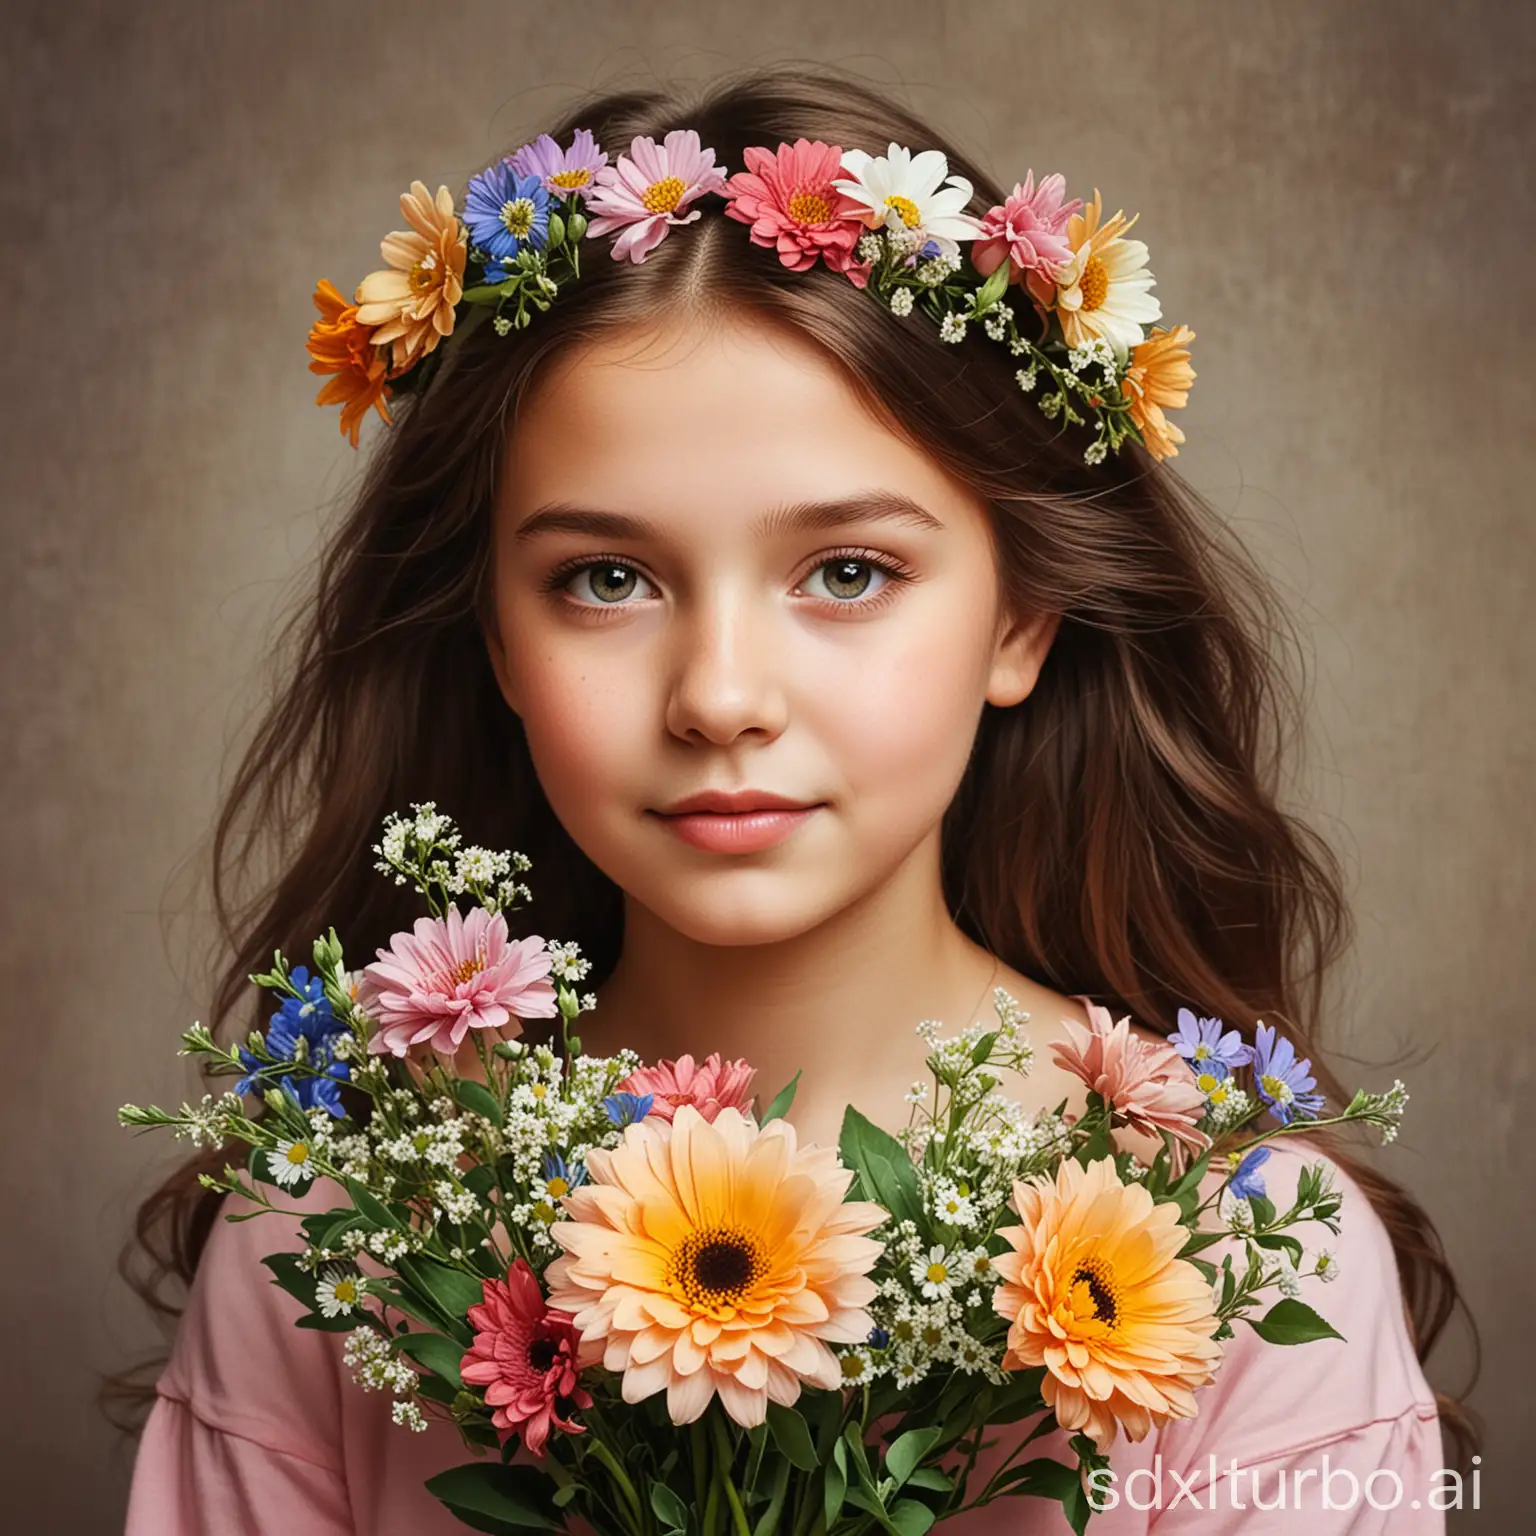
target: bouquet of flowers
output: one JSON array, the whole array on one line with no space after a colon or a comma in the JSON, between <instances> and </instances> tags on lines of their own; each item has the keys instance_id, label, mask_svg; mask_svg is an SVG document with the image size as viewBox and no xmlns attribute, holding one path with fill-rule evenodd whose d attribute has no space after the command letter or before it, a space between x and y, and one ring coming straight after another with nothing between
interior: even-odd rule
<instances>
[{"instance_id":1,"label":"bouquet of flowers","mask_svg":"<svg viewBox=\"0 0 1536 1536\"><path fill-rule=\"evenodd\" d=\"M392 1393L394 1420L409 1431L450 1420L476 1457L427 1485L464 1524L490 1533L565 1529L576 1519L605 1536L918 1535L961 1511L1024 1494L1058 1500L1078 1533L1092 1513L1088 1492L1119 1429L1139 1440L1158 1422L1192 1415L1239 1320L1276 1345L1339 1335L1296 1295L1298 1275L1336 1272L1326 1249L1307 1259L1292 1227L1311 1221L1338 1232L1341 1198L1319 1165L1307 1166L1287 1211L1264 1196L1268 1140L1300 1129L1363 1120L1394 1136L1407 1094L1361 1094L1328 1119L1305 1062L1261 1023L1255 1043L1187 1011L1169 1044L1148 1045L1099 1008L1052 1050L1089 1087L1086 1112L1028 1114L1002 1091L1002 1073L1028 1073L1032 1055L1016 1000L995 989L996 1024L945 1038L924 1021L931 1081L913 1085L909 1124L894 1136L849 1106L837 1149L800 1144L787 1112L800 1074L758 1112L747 1062L586 1055L572 1025L596 1000L576 991L589 966L574 944L509 936L506 914L530 899L525 856L467 846L430 801L384 823L377 868L420 892L429 911L362 970L349 972L334 928L313 944L313 971L275 956L271 972L250 978L278 1002L267 1029L230 1050L194 1024L181 1048L234 1089L173 1113L125 1105L121 1121L247 1152L204 1183L248 1203L230 1221L277 1211L319 1182L333 1208L302 1213L303 1248L266 1257L274 1281L305 1306L299 1326L348 1333L344 1358L362 1388ZM984 1482L975 1468L988 1429L1038 1420ZM1076 1460L1022 1456L1030 1442L1060 1427ZM1162 1144L1149 1164L1115 1144L1126 1128ZM558 1018L558 1041L530 1045L519 1021ZM1216 1195L1201 1195L1213 1158L1225 1176ZM1220 1264L1199 1255L1226 1240Z\"/></svg>"}]
</instances>

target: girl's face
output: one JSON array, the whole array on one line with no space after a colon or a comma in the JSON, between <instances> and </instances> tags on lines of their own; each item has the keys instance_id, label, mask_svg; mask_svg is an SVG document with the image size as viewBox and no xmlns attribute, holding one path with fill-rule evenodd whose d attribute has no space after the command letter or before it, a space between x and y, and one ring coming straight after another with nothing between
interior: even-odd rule
<instances>
[{"instance_id":1,"label":"girl's face","mask_svg":"<svg viewBox=\"0 0 1536 1536\"><path fill-rule=\"evenodd\" d=\"M806 931L884 887L915 855L936 854L941 819L963 775L984 702L1013 706L1030 692L1056 628L1055 617L1004 615L985 506L930 459L871 417L825 353L796 334L750 318L693 323L584 344L559 357L520 413L503 463L495 522L493 663L504 698L521 719L545 796L576 843L624 892L681 934L708 945L768 944ZM678 801L710 791L762 791L810 809L793 816L668 818Z\"/></svg>"}]
</instances>

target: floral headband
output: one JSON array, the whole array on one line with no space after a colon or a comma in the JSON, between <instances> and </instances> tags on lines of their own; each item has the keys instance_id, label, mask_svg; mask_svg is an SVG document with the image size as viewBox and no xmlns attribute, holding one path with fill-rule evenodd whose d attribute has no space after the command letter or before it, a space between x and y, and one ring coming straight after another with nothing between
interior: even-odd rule
<instances>
[{"instance_id":1,"label":"floral headband","mask_svg":"<svg viewBox=\"0 0 1536 1536\"><path fill-rule=\"evenodd\" d=\"M1103 218L1100 198L1066 200L1062 175L1026 179L979 220L963 211L974 189L936 149L915 153L893 142L883 157L813 141L744 149L745 170L728 177L693 129L672 130L661 142L638 136L611 166L587 129L579 129L565 151L546 133L469 181L462 217L445 185L432 198L420 180L399 201L411 229L388 234L380 245L387 267L363 278L351 304L325 279L313 295L321 316L307 338L311 372L331 375L316 403L342 405L341 429L356 448L361 420L372 406L388 424L391 392L420 389L440 361L439 342L489 313L498 335L526 326L580 271L581 242L609 236L612 259L640 264L672 228L698 220L697 198L722 195L729 216L749 225L752 243L773 248L786 268L802 272L821 260L904 319L919 309L939 324L941 340L958 344L972 321L1023 361L1015 376L1021 391L1036 391L1041 413L1066 425L1095 417L1098 433L1083 455L1093 465L1132 440L1160 459L1174 456L1185 435L1164 413L1185 406L1191 381L1188 326L1143 328L1161 316L1145 243L1126 237L1136 218ZM1027 301L1034 335L1022 334L1005 295L1014 286ZM479 282L465 286L470 267L479 268Z\"/></svg>"}]
</instances>

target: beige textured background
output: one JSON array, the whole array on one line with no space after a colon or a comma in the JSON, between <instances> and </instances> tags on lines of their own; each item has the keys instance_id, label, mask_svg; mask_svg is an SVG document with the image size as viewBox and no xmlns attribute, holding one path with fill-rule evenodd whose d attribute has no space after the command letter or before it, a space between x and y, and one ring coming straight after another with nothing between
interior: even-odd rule
<instances>
[{"instance_id":1,"label":"beige textured background","mask_svg":"<svg viewBox=\"0 0 1536 1536\"><path fill-rule=\"evenodd\" d=\"M316 533L357 467L303 364L313 282L324 273L346 290L370 267L411 177L455 184L539 129L570 89L794 56L858 67L926 111L1010 180L1030 164L1141 210L1166 313L1194 325L1199 376L1180 465L1262 552L1310 632L1316 672L1307 801L1348 856L1362 938L1338 989L1337 1043L1374 1064L1411 1056L1411 1122L1390 1163L1437 1218L1492 1348L1473 1403L1492 1421L1479 1529L1514 1532L1532 1338L1531 1135L1517 1132L1516 1109L1531 1090L1532 507L1532 12L1528 6L1416 0L1173 3L737 4L166 4L54 3L9 5L3 43L5 313L3 678L6 1055L3 1472L11 1531L106 1532L119 1524L130 1457L88 1407L95 1376L158 1338L111 1270L133 1208L173 1149L114 1127L119 1102L175 1099L191 1085L173 1054L177 1031L207 1008L188 868L211 821L222 757L250 724L258 657L279 606L304 583ZM1441 1385L1461 1380L1466 1351L1454 1340L1431 1365Z\"/></svg>"}]
</instances>

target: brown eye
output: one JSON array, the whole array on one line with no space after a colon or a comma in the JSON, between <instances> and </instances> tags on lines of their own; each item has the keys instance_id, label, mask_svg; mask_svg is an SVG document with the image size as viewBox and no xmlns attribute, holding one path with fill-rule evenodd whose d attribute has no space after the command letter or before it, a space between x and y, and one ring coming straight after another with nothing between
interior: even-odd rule
<instances>
[{"instance_id":1,"label":"brown eye","mask_svg":"<svg viewBox=\"0 0 1536 1536\"><path fill-rule=\"evenodd\" d=\"M580 596L582 587L601 604L619 604L634 591L639 574L632 568L616 562L605 561L589 565L576 572L570 585L576 588L572 596Z\"/></svg>"},{"instance_id":2,"label":"brown eye","mask_svg":"<svg viewBox=\"0 0 1536 1536\"><path fill-rule=\"evenodd\" d=\"M851 557L837 557L823 563L812 573L812 577L822 575L826 595L837 601L848 601L862 597L870 590L872 576L878 568L869 560Z\"/></svg>"}]
</instances>

